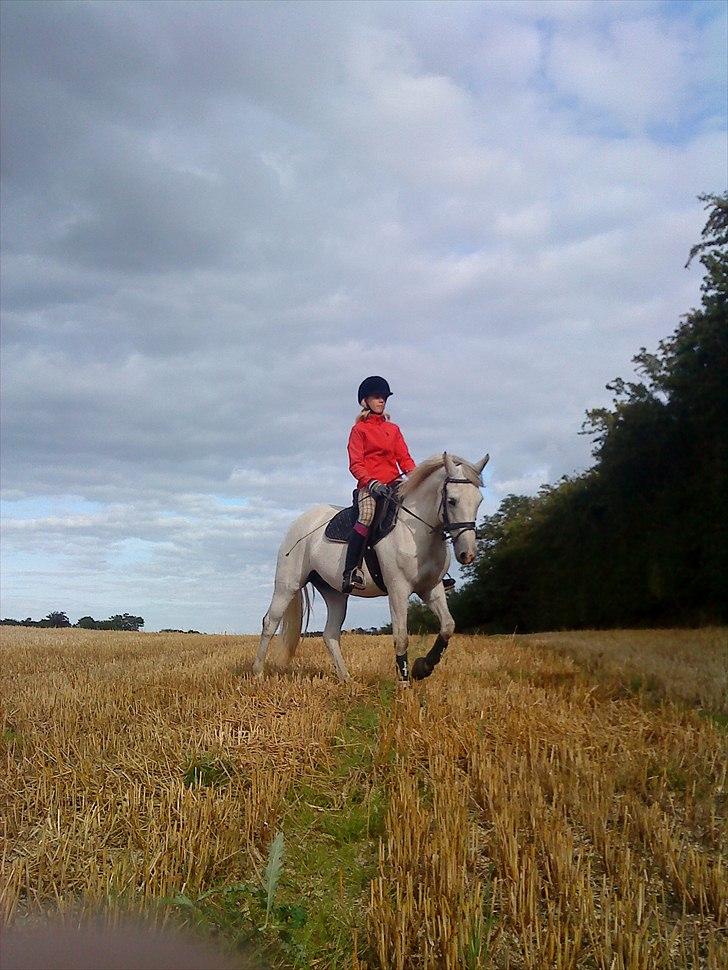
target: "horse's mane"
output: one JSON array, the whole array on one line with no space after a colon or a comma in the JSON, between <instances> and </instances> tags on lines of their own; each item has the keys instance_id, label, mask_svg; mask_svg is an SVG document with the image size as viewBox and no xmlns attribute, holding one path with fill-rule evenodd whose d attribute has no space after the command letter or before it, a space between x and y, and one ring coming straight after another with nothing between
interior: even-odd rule
<instances>
[{"instance_id":1,"label":"horse's mane","mask_svg":"<svg viewBox=\"0 0 728 970\"><path fill-rule=\"evenodd\" d=\"M416 466L409 474L407 479L399 489L399 495L402 499L408 495L437 470L443 467L445 463L443 455L439 454L426 459ZM483 484L480 475L470 462L453 454L449 454L450 459L457 465L461 467L463 477L473 484L479 487Z\"/></svg>"}]
</instances>

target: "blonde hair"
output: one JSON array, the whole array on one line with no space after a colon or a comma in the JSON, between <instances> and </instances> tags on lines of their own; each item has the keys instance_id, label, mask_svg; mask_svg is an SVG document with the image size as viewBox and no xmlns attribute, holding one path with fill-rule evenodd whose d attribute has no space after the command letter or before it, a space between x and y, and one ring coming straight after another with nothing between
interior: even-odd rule
<instances>
[{"instance_id":1,"label":"blonde hair","mask_svg":"<svg viewBox=\"0 0 728 970\"><path fill-rule=\"evenodd\" d=\"M362 406L360 411L355 420L355 424L361 421L366 419L372 412L366 406ZM385 410L382 415L386 421L391 420L390 414Z\"/></svg>"}]
</instances>

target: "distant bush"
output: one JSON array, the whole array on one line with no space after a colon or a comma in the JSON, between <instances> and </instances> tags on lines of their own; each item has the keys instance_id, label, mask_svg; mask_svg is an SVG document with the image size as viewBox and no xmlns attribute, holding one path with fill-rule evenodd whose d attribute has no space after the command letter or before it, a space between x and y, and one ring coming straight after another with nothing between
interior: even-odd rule
<instances>
[{"instance_id":1,"label":"distant bush","mask_svg":"<svg viewBox=\"0 0 728 970\"><path fill-rule=\"evenodd\" d=\"M96 620L90 616L86 616L79 619L77 626L84 629L127 631L137 632L143 626L145 621L142 617L125 613L114 615L106 620Z\"/></svg>"},{"instance_id":2,"label":"distant bush","mask_svg":"<svg viewBox=\"0 0 728 970\"><path fill-rule=\"evenodd\" d=\"M360 635L369 635L373 636L377 635L390 634L392 633L392 626L390 622L381 627L374 627L366 628L358 627L344 632Z\"/></svg>"},{"instance_id":3,"label":"distant bush","mask_svg":"<svg viewBox=\"0 0 728 970\"><path fill-rule=\"evenodd\" d=\"M6 618L1 621L1 625L21 626L47 628L59 628L70 627L71 624L65 612L58 611L50 613L41 620L36 621L29 617L23 620L18 620L10 618Z\"/></svg>"},{"instance_id":4,"label":"distant bush","mask_svg":"<svg viewBox=\"0 0 728 970\"><path fill-rule=\"evenodd\" d=\"M86 629L128 631L137 631L145 624L142 617L125 613L115 615L106 620L96 620L90 616L81 617L75 625L77 628ZM72 625L65 612L58 611L49 613L45 618L36 621L29 617L24 620L18 620L11 618L6 618L0 621L0 625L48 628L70 628Z\"/></svg>"}]
</instances>

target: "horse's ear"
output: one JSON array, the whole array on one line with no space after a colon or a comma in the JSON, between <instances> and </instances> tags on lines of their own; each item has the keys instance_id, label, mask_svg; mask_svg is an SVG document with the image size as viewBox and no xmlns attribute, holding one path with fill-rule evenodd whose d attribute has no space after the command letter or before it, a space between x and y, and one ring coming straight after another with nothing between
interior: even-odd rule
<instances>
[{"instance_id":1,"label":"horse's ear","mask_svg":"<svg viewBox=\"0 0 728 970\"><path fill-rule=\"evenodd\" d=\"M483 459L479 462L474 463L473 467L474 467L476 471L480 474L489 461L489 454L486 454Z\"/></svg>"},{"instance_id":2,"label":"horse's ear","mask_svg":"<svg viewBox=\"0 0 728 970\"><path fill-rule=\"evenodd\" d=\"M457 475L455 463L454 462L447 452L443 452L443 457L444 465L448 476L454 478L458 477Z\"/></svg>"}]
</instances>

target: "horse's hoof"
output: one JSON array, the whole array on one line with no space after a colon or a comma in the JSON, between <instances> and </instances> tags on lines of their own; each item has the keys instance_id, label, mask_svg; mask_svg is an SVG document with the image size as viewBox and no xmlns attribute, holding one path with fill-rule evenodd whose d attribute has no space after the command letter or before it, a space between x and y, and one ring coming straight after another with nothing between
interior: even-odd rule
<instances>
[{"instance_id":1,"label":"horse's hoof","mask_svg":"<svg viewBox=\"0 0 728 970\"><path fill-rule=\"evenodd\" d=\"M397 681L397 686L399 690L403 690L409 688L411 685L409 680L401 679Z\"/></svg>"},{"instance_id":2,"label":"horse's hoof","mask_svg":"<svg viewBox=\"0 0 728 970\"><path fill-rule=\"evenodd\" d=\"M412 668L412 678L415 680L421 680L430 676L434 668L428 661L426 657L418 657L414 662Z\"/></svg>"}]
</instances>

